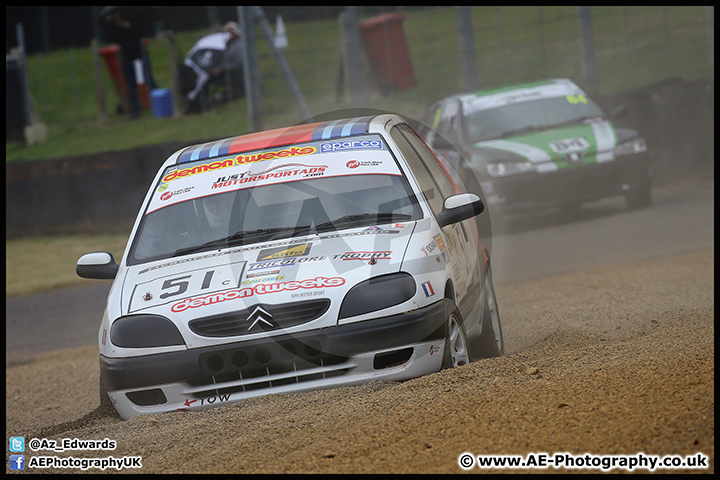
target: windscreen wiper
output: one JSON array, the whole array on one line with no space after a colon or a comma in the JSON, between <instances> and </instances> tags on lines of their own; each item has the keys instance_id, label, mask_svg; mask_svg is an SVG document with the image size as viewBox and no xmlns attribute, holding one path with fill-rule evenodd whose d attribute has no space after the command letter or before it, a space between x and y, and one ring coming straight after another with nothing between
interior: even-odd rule
<instances>
[{"instance_id":1,"label":"windscreen wiper","mask_svg":"<svg viewBox=\"0 0 720 480\"><path fill-rule=\"evenodd\" d=\"M580 123L591 119L598 118L598 115L592 115L590 116L585 116L571 119L552 124L531 125L518 129L504 132L496 138L499 139L529 133L536 131L540 131L552 129Z\"/></svg>"},{"instance_id":2,"label":"windscreen wiper","mask_svg":"<svg viewBox=\"0 0 720 480\"><path fill-rule=\"evenodd\" d=\"M337 227L342 226L347 226L356 223L366 223L370 220L374 220L374 223L385 223L395 221L402 221L411 219L413 215L398 213L364 213L360 214L351 214L326 222L314 226L313 228L317 231L330 231L337 230Z\"/></svg>"},{"instance_id":3,"label":"windscreen wiper","mask_svg":"<svg viewBox=\"0 0 720 480\"><path fill-rule=\"evenodd\" d=\"M584 116L559 122L554 124L550 124L545 127L547 129L564 127L565 126L577 124L584 122L588 120L600 118L603 119L602 115L591 115L589 116Z\"/></svg>"},{"instance_id":4,"label":"windscreen wiper","mask_svg":"<svg viewBox=\"0 0 720 480\"><path fill-rule=\"evenodd\" d=\"M508 137L528 133L535 131L546 130L544 129L550 128L546 125L530 125L519 129L506 131L497 137L495 138L499 139Z\"/></svg>"},{"instance_id":5,"label":"windscreen wiper","mask_svg":"<svg viewBox=\"0 0 720 480\"><path fill-rule=\"evenodd\" d=\"M225 247L244 239L257 237L265 235L270 235L285 231L292 231L297 227L276 227L278 228L260 229L249 231L239 231L232 235L204 243L203 244L189 247L181 248L175 251L172 256L174 257L196 252L206 249L210 249L216 247Z\"/></svg>"}]
</instances>

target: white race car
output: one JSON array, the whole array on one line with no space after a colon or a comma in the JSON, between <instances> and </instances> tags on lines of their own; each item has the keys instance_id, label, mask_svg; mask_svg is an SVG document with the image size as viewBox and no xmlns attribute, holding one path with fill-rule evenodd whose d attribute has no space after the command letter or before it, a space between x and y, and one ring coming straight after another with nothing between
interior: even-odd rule
<instances>
[{"instance_id":1,"label":"white race car","mask_svg":"<svg viewBox=\"0 0 720 480\"><path fill-rule=\"evenodd\" d=\"M484 203L476 194L466 193L455 172L437 158L403 117L387 114L295 126L241 136L181 149L166 160L147 194L119 265L109 252L88 253L78 260L76 272L84 278L113 279L99 333L101 402L111 402L124 420L142 414L206 409L265 394L296 392L379 380L400 381L503 353L503 340L484 236L477 228Z\"/></svg>"}]
</instances>

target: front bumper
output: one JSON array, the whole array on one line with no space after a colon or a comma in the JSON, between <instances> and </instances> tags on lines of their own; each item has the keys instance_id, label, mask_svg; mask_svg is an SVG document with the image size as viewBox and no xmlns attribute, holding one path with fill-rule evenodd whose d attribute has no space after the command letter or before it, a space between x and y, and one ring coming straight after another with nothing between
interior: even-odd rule
<instances>
[{"instance_id":1,"label":"front bumper","mask_svg":"<svg viewBox=\"0 0 720 480\"><path fill-rule=\"evenodd\" d=\"M569 205L599 200L605 198L621 195L636 185L644 185L649 179L650 162L648 153L617 157L612 161L573 166L555 171L545 172L532 172L504 177L498 177L488 180L492 191L485 193L492 208L509 214L537 211Z\"/></svg>"},{"instance_id":2,"label":"front bumper","mask_svg":"<svg viewBox=\"0 0 720 480\"><path fill-rule=\"evenodd\" d=\"M372 380L406 380L437 371L441 368L444 343L447 301L439 301L427 307L400 315L288 335L169 353L129 358L111 358L100 355L101 380L120 416L125 420L137 415L183 410L200 410L272 393L288 393L344 385L356 385Z\"/></svg>"}]
</instances>

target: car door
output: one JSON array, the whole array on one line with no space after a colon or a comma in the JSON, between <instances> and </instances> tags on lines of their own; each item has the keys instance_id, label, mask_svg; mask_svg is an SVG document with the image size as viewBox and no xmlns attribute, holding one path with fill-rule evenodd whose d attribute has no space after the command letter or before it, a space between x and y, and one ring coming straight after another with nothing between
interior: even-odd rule
<instances>
[{"instance_id":1,"label":"car door","mask_svg":"<svg viewBox=\"0 0 720 480\"><path fill-rule=\"evenodd\" d=\"M473 238L468 228L475 228L474 218L461 222L443 227L441 236L436 239L441 251L447 251L446 261L451 272L455 294L454 300L467 323L465 329L470 330L479 319L477 312L484 273L480 267L483 250L479 243L476 230ZM464 192L453 179L447 167L442 164L425 143L409 125L399 124L393 128L392 135L416 175L417 180L423 190L433 213L437 216L442 209L444 199L456 194Z\"/></svg>"}]
</instances>

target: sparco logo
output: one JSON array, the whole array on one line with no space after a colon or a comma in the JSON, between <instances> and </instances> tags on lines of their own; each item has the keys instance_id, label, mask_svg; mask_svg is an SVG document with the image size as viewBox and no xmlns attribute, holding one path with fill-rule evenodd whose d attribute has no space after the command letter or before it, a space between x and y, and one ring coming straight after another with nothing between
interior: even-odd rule
<instances>
[{"instance_id":1,"label":"sparco logo","mask_svg":"<svg viewBox=\"0 0 720 480\"><path fill-rule=\"evenodd\" d=\"M321 144L321 152L331 152L352 149L367 149L372 148L379 149L383 147L379 140L357 140L355 141L347 141Z\"/></svg>"}]
</instances>

